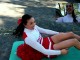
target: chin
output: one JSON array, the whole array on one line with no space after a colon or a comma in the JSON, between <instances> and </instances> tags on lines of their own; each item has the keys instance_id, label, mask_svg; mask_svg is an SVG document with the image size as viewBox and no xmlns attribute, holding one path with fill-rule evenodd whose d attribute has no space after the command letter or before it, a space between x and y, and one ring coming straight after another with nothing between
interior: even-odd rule
<instances>
[{"instance_id":1,"label":"chin","mask_svg":"<svg viewBox=\"0 0 80 60\"><path fill-rule=\"evenodd\" d=\"M34 30L34 28L33 28L29 30Z\"/></svg>"}]
</instances>

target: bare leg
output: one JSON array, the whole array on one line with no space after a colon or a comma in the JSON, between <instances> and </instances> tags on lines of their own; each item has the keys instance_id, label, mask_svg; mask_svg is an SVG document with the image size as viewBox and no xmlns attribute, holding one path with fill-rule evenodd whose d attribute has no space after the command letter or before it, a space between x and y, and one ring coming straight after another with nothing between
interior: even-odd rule
<instances>
[{"instance_id":1,"label":"bare leg","mask_svg":"<svg viewBox=\"0 0 80 60\"><path fill-rule=\"evenodd\" d=\"M53 46L55 50L64 49L74 46L78 49L80 49L80 42L76 39L71 39L67 40L60 42L56 44L53 45L55 46Z\"/></svg>"},{"instance_id":2,"label":"bare leg","mask_svg":"<svg viewBox=\"0 0 80 60\"><path fill-rule=\"evenodd\" d=\"M80 40L80 36L77 35L71 32L66 32L68 33L62 33L52 36L51 37L54 43L58 43L65 40L73 38L75 38L79 40Z\"/></svg>"},{"instance_id":3,"label":"bare leg","mask_svg":"<svg viewBox=\"0 0 80 60\"><path fill-rule=\"evenodd\" d=\"M74 34L74 36L77 40L78 39L79 42L80 40L80 36L76 34Z\"/></svg>"}]
</instances>

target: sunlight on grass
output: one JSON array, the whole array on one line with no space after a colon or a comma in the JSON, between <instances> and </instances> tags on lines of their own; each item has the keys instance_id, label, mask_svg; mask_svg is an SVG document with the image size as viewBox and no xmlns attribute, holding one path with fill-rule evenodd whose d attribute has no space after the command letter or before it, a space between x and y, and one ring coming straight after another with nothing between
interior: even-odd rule
<instances>
[{"instance_id":1,"label":"sunlight on grass","mask_svg":"<svg viewBox=\"0 0 80 60\"><path fill-rule=\"evenodd\" d=\"M0 16L5 16L14 17L18 17L22 16L23 13L24 15L24 10L25 6L17 5L16 5L9 3L1 3L0 6Z\"/></svg>"}]
</instances>

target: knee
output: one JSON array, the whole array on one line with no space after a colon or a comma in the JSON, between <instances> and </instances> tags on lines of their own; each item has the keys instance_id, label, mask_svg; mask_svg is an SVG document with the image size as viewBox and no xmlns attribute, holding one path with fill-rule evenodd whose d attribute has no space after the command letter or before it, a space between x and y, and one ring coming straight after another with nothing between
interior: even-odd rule
<instances>
[{"instance_id":1,"label":"knee","mask_svg":"<svg viewBox=\"0 0 80 60\"><path fill-rule=\"evenodd\" d=\"M74 38L74 33L72 32L68 32L70 36L73 36Z\"/></svg>"},{"instance_id":2,"label":"knee","mask_svg":"<svg viewBox=\"0 0 80 60\"><path fill-rule=\"evenodd\" d=\"M68 33L73 35L75 33L72 32L70 32Z\"/></svg>"},{"instance_id":3,"label":"knee","mask_svg":"<svg viewBox=\"0 0 80 60\"><path fill-rule=\"evenodd\" d=\"M75 38L73 39L72 40L73 45L74 44L78 42L79 41Z\"/></svg>"}]
</instances>

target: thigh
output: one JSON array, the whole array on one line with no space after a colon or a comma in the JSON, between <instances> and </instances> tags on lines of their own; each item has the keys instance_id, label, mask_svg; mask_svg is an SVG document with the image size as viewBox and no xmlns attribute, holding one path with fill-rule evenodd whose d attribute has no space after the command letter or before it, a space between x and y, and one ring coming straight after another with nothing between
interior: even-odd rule
<instances>
[{"instance_id":1,"label":"thigh","mask_svg":"<svg viewBox=\"0 0 80 60\"><path fill-rule=\"evenodd\" d=\"M73 34L70 32L66 32L68 33L62 33L52 36L51 37L54 43L58 43L65 40L73 38Z\"/></svg>"},{"instance_id":2,"label":"thigh","mask_svg":"<svg viewBox=\"0 0 80 60\"><path fill-rule=\"evenodd\" d=\"M69 39L64 41L63 41L53 45L53 47L55 50L64 49L74 46L75 40L76 39Z\"/></svg>"}]
</instances>

